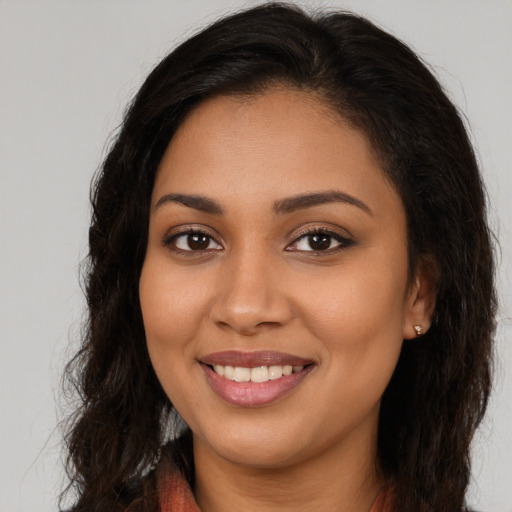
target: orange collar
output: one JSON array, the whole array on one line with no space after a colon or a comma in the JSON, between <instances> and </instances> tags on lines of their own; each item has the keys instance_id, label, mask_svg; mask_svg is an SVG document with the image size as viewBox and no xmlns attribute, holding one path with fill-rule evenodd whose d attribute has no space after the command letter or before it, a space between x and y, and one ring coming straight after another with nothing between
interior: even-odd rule
<instances>
[{"instance_id":1,"label":"orange collar","mask_svg":"<svg viewBox=\"0 0 512 512\"><path fill-rule=\"evenodd\" d=\"M201 512L196 502L191 489L187 481L179 471L175 470L176 471L168 473L161 480L159 484L160 508L160 512ZM392 512L392 493L388 487L381 491L369 512Z\"/></svg>"},{"instance_id":2,"label":"orange collar","mask_svg":"<svg viewBox=\"0 0 512 512\"><path fill-rule=\"evenodd\" d=\"M163 475L159 482L160 512L201 512L196 502L191 489L184 476L177 469Z\"/></svg>"}]
</instances>

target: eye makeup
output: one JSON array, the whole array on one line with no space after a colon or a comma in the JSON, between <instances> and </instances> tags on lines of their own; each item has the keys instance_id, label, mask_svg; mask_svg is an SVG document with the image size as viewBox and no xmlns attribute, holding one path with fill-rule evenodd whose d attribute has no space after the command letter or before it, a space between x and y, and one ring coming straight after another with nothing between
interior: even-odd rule
<instances>
[{"instance_id":1,"label":"eye makeup","mask_svg":"<svg viewBox=\"0 0 512 512\"><path fill-rule=\"evenodd\" d=\"M328 255L347 249L354 244L354 240L333 229L322 226L310 226L301 228L295 233L293 242L285 247L285 252L311 253L317 256ZM162 240L162 245L176 254L191 257L224 250L223 246L211 232L205 228L194 226L181 226L179 230L166 234Z\"/></svg>"}]
</instances>

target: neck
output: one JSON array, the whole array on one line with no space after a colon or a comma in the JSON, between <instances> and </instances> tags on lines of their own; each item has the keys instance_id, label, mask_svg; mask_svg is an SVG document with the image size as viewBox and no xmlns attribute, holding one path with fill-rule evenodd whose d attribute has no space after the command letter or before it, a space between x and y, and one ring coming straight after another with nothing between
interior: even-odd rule
<instances>
[{"instance_id":1,"label":"neck","mask_svg":"<svg viewBox=\"0 0 512 512\"><path fill-rule=\"evenodd\" d=\"M314 456L293 464L262 468L234 464L218 455L198 439L194 437L194 453L196 477L195 497L202 512L225 512L229 510L243 510L247 512L268 512L281 511L304 512L314 510L335 510L339 512L370 511L372 505L383 486L383 480L376 471L376 434L370 443L368 438L345 439Z\"/></svg>"}]
</instances>

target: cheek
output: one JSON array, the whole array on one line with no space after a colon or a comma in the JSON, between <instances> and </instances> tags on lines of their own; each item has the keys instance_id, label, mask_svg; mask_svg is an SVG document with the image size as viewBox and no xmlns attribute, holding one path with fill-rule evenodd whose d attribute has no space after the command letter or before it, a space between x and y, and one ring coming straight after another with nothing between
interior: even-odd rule
<instances>
[{"instance_id":1,"label":"cheek","mask_svg":"<svg viewBox=\"0 0 512 512\"><path fill-rule=\"evenodd\" d=\"M169 339L174 339L176 344L181 340L186 338L190 331L198 326L198 318L207 311L208 299L208 286L205 276L198 276L199 272L191 268L185 271L178 271L170 269L164 257L153 256L149 255L146 259L142 271L139 286L139 294L146 332Z\"/></svg>"},{"instance_id":2,"label":"cheek","mask_svg":"<svg viewBox=\"0 0 512 512\"><path fill-rule=\"evenodd\" d=\"M326 405L336 424L350 425L356 423L378 404L391 378L399 357L403 341L402 337L404 317L403 312L403 290L401 286L394 287L387 277L387 286L375 286L375 276L370 271L356 279L347 277L331 280L330 284L303 305L304 311L303 317L307 323L308 330L313 333L321 350L326 379L317 390L319 394L329 390ZM381 280L386 276L380 273Z\"/></svg>"},{"instance_id":3,"label":"cheek","mask_svg":"<svg viewBox=\"0 0 512 512\"><path fill-rule=\"evenodd\" d=\"M139 286L139 294L149 354L156 372L162 381L162 376L174 374L185 361L193 361L192 357L186 357L192 352L194 336L201 323L201 317L207 309L207 300L204 287L198 285L198 281L191 280L187 273L169 271L168 264L149 254L146 259L142 271Z\"/></svg>"},{"instance_id":4,"label":"cheek","mask_svg":"<svg viewBox=\"0 0 512 512\"><path fill-rule=\"evenodd\" d=\"M352 334L394 330L399 326L402 327L405 313L405 303L404 299L406 283L405 271L403 276L397 276L395 272L386 268L374 269L363 267L359 270L351 269L345 267L336 272L329 273L324 279L317 279L314 288L314 293L304 291L296 292L296 296L301 298L301 308L311 324L325 330L326 335L341 333L349 329Z\"/></svg>"},{"instance_id":5,"label":"cheek","mask_svg":"<svg viewBox=\"0 0 512 512\"><path fill-rule=\"evenodd\" d=\"M335 271L331 271L323 276L319 275L315 281L314 293L296 290L295 296L300 298L300 314L309 329L320 342L331 363L337 365L344 374L354 374L367 375L373 372L382 372L384 378L394 370L403 341L403 328L405 320L405 292L407 284L407 269L382 256L376 258L377 264L366 263L356 257Z\"/></svg>"},{"instance_id":6,"label":"cheek","mask_svg":"<svg viewBox=\"0 0 512 512\"><path fill-rule=\"evenodd\" d=\"M178 410L188 416L188 411L200 406L198 400L200 393L197 387L197 380L190 378L197 370L194 357L194 338L200 323L199 317L204 307L205 297L202 288L194 285L179 272L170 272L164 257L160 258L150 253L146 258L142 271L139 286L139 293L145 331L149 355L157 377L170 400Z\"/></svg>"}]
</instances>

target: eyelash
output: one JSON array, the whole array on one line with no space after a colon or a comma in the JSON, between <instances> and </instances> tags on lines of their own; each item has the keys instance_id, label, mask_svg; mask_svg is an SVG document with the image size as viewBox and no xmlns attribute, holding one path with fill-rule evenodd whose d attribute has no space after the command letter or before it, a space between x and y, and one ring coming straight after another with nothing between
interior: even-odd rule
<instances>
[{"instance_id":1,"label":"eyelash","mask_svg":"<svg viewBox=\"0 0 512 512\"><path fill-rule=\"evenodd\" d=\"M211 249L193 250L185 250L178 248L175 244L178 239L182 237L186 237L190 236L197 235L208 237L209 241L213 241L217 244L220 245L215 239L208 231L197 228L188 228L181 231L165 237L163 240L163 245L178 254L186 256L194 256L200 254L204 254L212 250Z\"/></svg>"},{"instance_id":2,"label":"eyelash","mask_svg":"<svg viewBox=\"0 0 512 512\"><path fill-rule=\"evenodd\" d=\"M312 228L307 228L299 232L298 235L292 243L287 247L286 251L292 251L292 249L287 248L298 244L299 241L315 235L324 235L333 239L340 244L335 247L324 250L299 251L305 253L311 253L317 256L322 256L331 254L345 249L349 247L354 243L352 239L348 238L333 230L322 227L314 227Z\"/></svg>"},{"instance_id":3,"label":"eyelash","mask_svg":"<svg viewBox=\"0 0 512 512\"><path fill-rule=\"evenodd\" d=\"M354 241L344 236L333 230L321 227L314 227L305 229L299 232L297 236L292 243L287 246L286 251L293 252L290 248L297 245L303 239L316 235L324 235L338 242L338 245L333 248L328 248L325 250L316 250L312 249L308 251L304 250L296 252L309 253L316 256L321 256L331 254L347 248L354 244ZM186 250L176 247L175 243L181 237L186 237L196 235L207 237L209 240L209 245L213 241L215 244L220 245L215 238L208 231L196 228L189 228L169 236L164 237L163 242L163 246L168 248L178 254L186 256L195 256L205 254L212 251L219 251L222 249L210 249Z\"/></svg>"}]
</instances>

